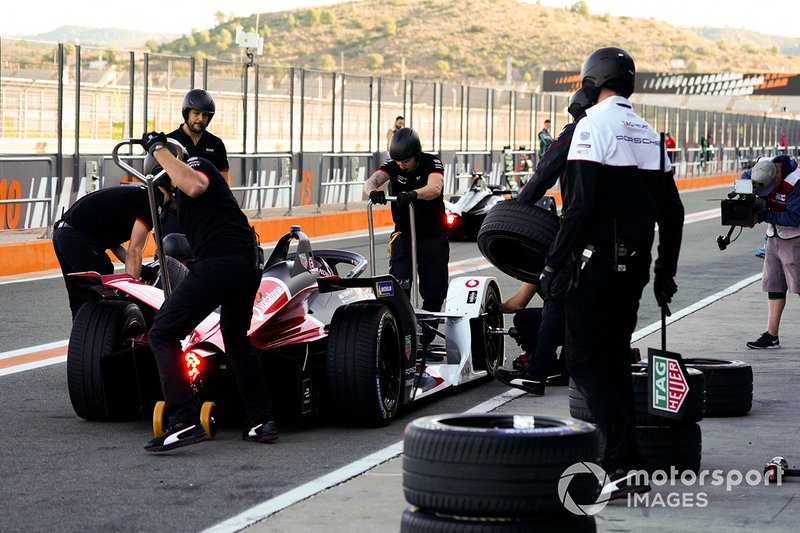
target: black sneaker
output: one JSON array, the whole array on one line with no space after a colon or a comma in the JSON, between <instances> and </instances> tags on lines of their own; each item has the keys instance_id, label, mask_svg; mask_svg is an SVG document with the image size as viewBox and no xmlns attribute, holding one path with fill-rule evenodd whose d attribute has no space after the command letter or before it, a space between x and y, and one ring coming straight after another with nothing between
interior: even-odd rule
<instances>
[{"instance_id":1,"label":"black sneaker","mask_svg":"<svg viewBox=\"0 0 800 533\"><path fill-rule=\"evenodd\" d=\"M495 371L495 377L501 382L511 387L517 388L536 396L543 396L545 387L544 382L531 379L531 378L526 372L519 370L512 371L500 368Z\"/></svg>"},{"instance_id":2,"label":"black sneaker","mask_svg":"<svg viewBox=\"0 0 800 533\"><path fill-rule=\"evenodd\" d=\"M198 443L206 440L206 433L199 421L194 423L179 423L171 426L159 436L154 438L147 442L144 446L145 451L152 452L161 452Z\"/></svg>"},{"instance_id":3,"label":"black sneaker","mask_svg":"<svg viewBox=\"0 0 800 533\"><path fill-rule=\"evenodd\" d=\"M246 441L265 443L270 443L278 440L279 436L277 431L277 427L274 421L265 422L256 424L243 432L242 439Z\"/></svg>"},{"instance_id":4,"label":"black sneaker","mask_svg":"<svg viewBox=\"0 0 800 533\"><path fill-rule=\"evenodd\" d=\"M546 386L568 386L570 378L568 373L564 372L565 373L558 373L548 376L546 382Z\"/></svg>"},{"instance_id":5,"label":"black sneaker","mask_svg":"<svg viewBox=\"0 0 800 533\"><path fill-rule=\"evenodd\" d=\"M644 471L616 469L612 472L608 472L609 482L601 489L601 500L606 494L608 501L625 498L631 494L646 493L652 491L651 486L648 481L647 476L639 476L638 473Z\"/></svg>"},{"instance_id":6,"label":"black sneaker","mask_svg":"<svg viewBox=\"0 0 800 533\"><path fill-rule=\"evenodd\" d=\"M755 349L771 349L780 348L779 338L768 333L769 332L764 332L757 340L748 342L746 344L748 348Z\"/></svg>"}]
</instances>

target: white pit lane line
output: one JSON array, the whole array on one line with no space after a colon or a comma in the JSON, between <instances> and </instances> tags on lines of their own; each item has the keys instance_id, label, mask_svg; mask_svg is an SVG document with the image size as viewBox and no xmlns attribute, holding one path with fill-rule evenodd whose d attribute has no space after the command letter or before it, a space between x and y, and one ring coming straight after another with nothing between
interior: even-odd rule
<instances>
[{"instance_id":1,"label":"white pit lane line","mask_svg":"<svg viewBox=\"0 0 800 533\"><path fill-rule=\"evenodd\" d=\"M402 454L403 440L395 443L314 480L255 506L237 515L206 529L202 533L229 533L239 531L271 516L293 505L358 476ZM680 310L667 319L667 324L673 323L702 309L723 298L738 292L761 279L760 273L744 279L721 291ZM470 409L465 413L488 413L508 403L526 392L516 389L512 389L488 400ZM631 341L635 342L659 330L661 326L660 320L633 332Z\"/></svg>"}]
</instances>

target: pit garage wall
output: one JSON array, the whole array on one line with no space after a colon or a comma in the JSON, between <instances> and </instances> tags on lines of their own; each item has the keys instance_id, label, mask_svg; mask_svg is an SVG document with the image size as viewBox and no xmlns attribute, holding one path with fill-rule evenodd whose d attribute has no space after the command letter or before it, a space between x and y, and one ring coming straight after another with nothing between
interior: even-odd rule
<instances>
[{"instance_id":1,"label":"pit garage wall","mask_svg":"<svg viewBox=\"0 0 800 533\"><path fill-rule=\"evenodd\" d=\"M77 199L92 190L133 181L106 156L89 156L80 157L78 168L86 169L88 163L98 163L98 175L59 178L47 176L47 165L40 162L2 162L0 169L0 199L34 198L42 199L54 196L53 220L57 220ZM266 160L259 172L261 185L287 185L290 179L294 181L292 206L324 204L345 204L364 201L362 184L380 164L385 156L381 151L370 158L361 158L355 165L342 169L324 167L324 182L332 185L319 188L320 153L303 153L303 173L297 171L299 156L295 153L291 168L282 168L278 160ZM39 228L48 226L50 214L46 203L0 204L0 230ZM492 183L499 183L502 175L502 153L498 151L488 156L459 156L458 172L463 172L467 165L471 169L485 172L491 167ZM466 179L455 180L456 152L443 152L441 156L445 167L445 195L454 194L468 185ZM261 209L281 208L289 209L290 190L286 188L262 191ZM242 174L245 167L250 185L255 182L252 162L231 157L231 173L235 186L243 186ZM258 207L257 194L253 191L234 191L243 209L255 211ZM65 170L75 168L73 157L65 157L62 166ZM345 186L346 181L357 183ZM142 162L133 161L135 167Z\"/></svg>"}]
</instances>

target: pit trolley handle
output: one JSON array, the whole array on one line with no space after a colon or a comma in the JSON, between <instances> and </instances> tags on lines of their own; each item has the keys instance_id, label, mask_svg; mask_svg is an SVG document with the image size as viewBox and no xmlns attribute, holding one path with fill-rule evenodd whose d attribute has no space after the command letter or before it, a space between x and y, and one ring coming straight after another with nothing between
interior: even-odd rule
<instances>
[{"instance_id":1,"label":"pit trolley handle","mask_svg":"<svg viewBox=\"0 0 800 533\"><path fill-rule=\"evenodd\" d=\"M146 175L124 161L119 156L119 149L126 145L141 145L141 139L121 139L114 147L112 151L112 158L116 165L128 172L138 181L146 185L148 193L149 205L153 226L157 254L159 258L159 270L165 299L171 294L171 284L164 259L162 230L158 213L158 203L156 199L156 182L167 173L163 169L155 175ZM183 146L177 141L171 138L167 138L168 143L176 145L180 151L184 150Z\"/></svg>"},{"instance_id":2,"label":"pit trolley handle","mask_svg":"<svg viewBox=\"0 0 800 533\"><path fill-rule=\"evenodd\" d=\"M413 202L409 204L409 221L411 237L412 273L413 297L413 305L415 309L419 309L419 303L420 297L419 293L417 259L417 244L416 235L415 210ZM370 273L371 277L375 277L376 275L374 226L373 215L373 202L369 199L367 203L369 244L369 251ZM396 196L386 196L386 200L390 202L398 201Z\"/></svg>"}]
</instances>

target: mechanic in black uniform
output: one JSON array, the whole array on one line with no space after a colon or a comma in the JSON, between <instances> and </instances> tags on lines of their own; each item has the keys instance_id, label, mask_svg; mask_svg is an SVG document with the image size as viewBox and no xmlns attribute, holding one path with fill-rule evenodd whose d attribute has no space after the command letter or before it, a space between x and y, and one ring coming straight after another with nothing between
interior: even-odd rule
<instances>
[{"instance_id":1,"label":"mechanic in black uniform","mask_svg":"<svg viewBox=\"0 0 800 533\"><path fill-rule=\"evenodd\" d=\"M560 271L551 284L549 297L545 300L542 308L525 308L536 292L536 285L524 282L515 294L499 306L500 312L515 313L514 324L520 336L522 346L528 356L528 361L517 370L497 369L495 375L499 381L537 396L543 396L548 379L558 367L557 347L563 345L565 329L564 298L571 274L569 267ZM574 121L566 125L541 159L535 174L522 190L516 200L534 206L557 181L563 175L575 126L585 115L585 111L592 105L582 88L578 89L569 100L568 110ZM566 384L566 369L558 369L559 379L549 381L553 384Z\"/></svg>"},{"instance_id":2,"label":"mechanic in black uniform","mask_svg":"<svg viewBox=\"0 0 800 533\"><path fill-rule=\"evenodd\" d=\"M626 476L629 470L642 467L644 461L637 447L634 432L634 407L630 362L630 342L643 289L648 283L655 223L659 225L659 242L653 286L657 302L664 310L677 290L675 278L682 234L684 211L673 177L670 161L663 154L659 135L635 112L628 98L634 91L635 67L632 57L623 48L599 48L588 56L581 69L582 87L588 99L597 102L576 126L561 184L565 207L560 228L550 248L540 280L540 288L547 296L550 284L560 270L572 269L572 281L566 293L566 344L568 369L606 441L603 465L612 480L621 483L611 497L616 498L631 492L646 492L650 485L634 486Z\"/></svg>"},{"instance_id":3,"label":"mechanic in black uniform","mask_svg":"<svg viewBox=\"0 0 800 533\"><path fill-rule=\"evenodd\" d=\"M54 225L53 246L64 277L73 319L86 301L99 297L103 289L97 277L75 277L68 274L93 270L100 274L114 274L114 267L105 250L111 250L114 255L125 264L125 272L136 278L140 277L142 266L142 253L153 224L149 205L147 188L143 186L122 185L103 189L87 194L76 201ZM163 206L169 202L169 195L160 188L162 195L157 195ZM127 250L122 244L130 240Z\"/></svg>"},{"instance_id":4,"label":"mechanic in black uniform","mask_svg":"<svg viewBox=\"0 0 800 533\"><path fill-rule=\"evenodd\" d=\"M145 451L158 452L203 441L206 436L199 420L199 404L187 378L181 354L181 340L220 305L220 325L225 347L249 422L243 434L244 441L271 442L279 438L273 418L272 404L259 354L247 335L251 320L253 305L262 274L263 253L256 241L255 234L222 175L209 161L202 158L190 158L185 164L174 156L164 134L152 132L143 136L142 143L149 153L145 162L145 172L155 174L161 167L165 169L175 193L179 223L186 229L194 260L191 270L156 314L148 336L157 363L168 414L168 427L164 433L145 444Z\"/></svg>"},{"instance_id":5,"label":"mechanic in black uniform","mask_svg":"<svg viewBox=\"0 0 800 533\"><path fill-rule=\"evenodd\" d=\"M227 183L231 185L231 178L229 174L229 162L224 142L218 137L210 133L207 129L215 113L215 103L210 93L202 89L192 89L185 95L182 105L182 114L184 121L177 129L166 135L180 142L186 149L190 157L201 157L210 161L224 177ZM164 212L161 218L162 234L167 236L171 233L185 233L184 229L178 223L174 210Z\"/></svg>"},{"instance_id":6,"label":"mechanic in black uniform","mask_svg":"<svg viewBox=\"0 0 800 533\"><path fill-rule=\"evenodd\" d=\"M413 274L411 259L411 237L408 205L414 202L415 212L419 289L423 302L422 309L434 312L440 311L446 298L448 281L449 243L446 230L443 197L443 165L438 156L422 152L419 134L411 128L400 128L392 137L390 144L390 160L383 164L365 183L364 190L374 204L386 204L386 193L378 188L387 182L391 182L391 192L398 198L391 206L395 229L390 240L390 272L401 284L405 290L410 291Z\"/></svg>"}]
</instances>

